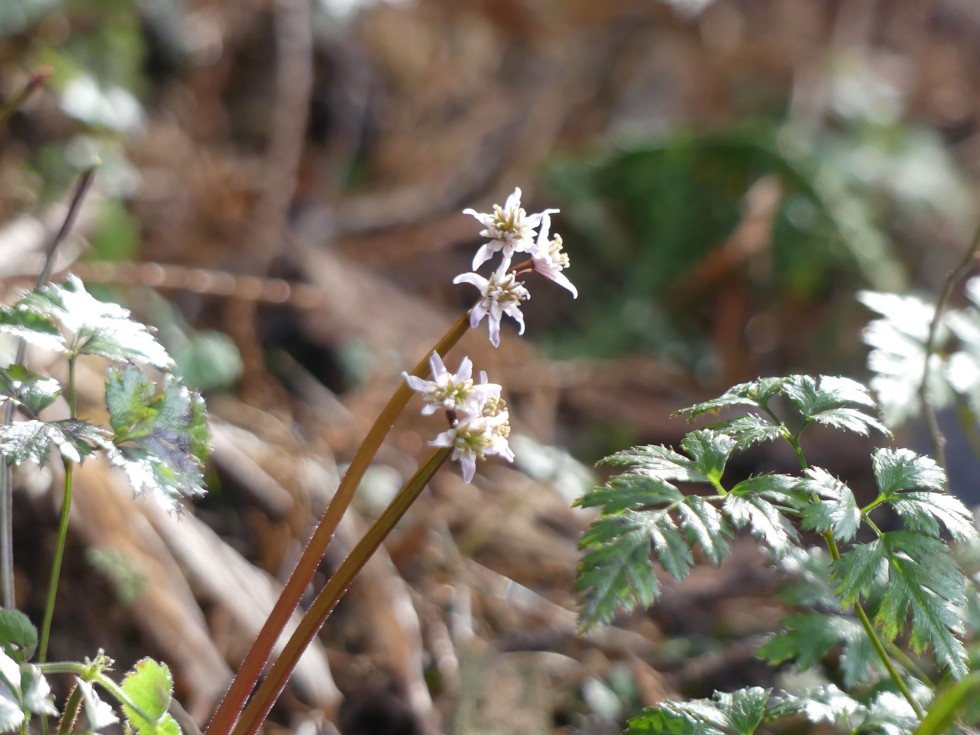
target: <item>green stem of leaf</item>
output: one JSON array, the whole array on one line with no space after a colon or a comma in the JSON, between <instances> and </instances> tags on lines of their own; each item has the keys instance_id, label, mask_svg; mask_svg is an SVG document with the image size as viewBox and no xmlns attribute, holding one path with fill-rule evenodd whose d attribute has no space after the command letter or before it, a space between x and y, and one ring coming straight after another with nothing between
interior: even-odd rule
<instances>
[{"instance_id":1,"label":"green stem of leaf","mask_svg":"<svg viewBox=\"0 0 980 735\"><path fill-rule=\"evenodd\" d=\"M432 476L451 454L451 448L440 448L434 452L403 487L328 581L286 644L283 651L271 668L267 677L259 686L233 731L233 735L255 735L278 698L302 653L314 638L352 581L418 496Z\"/></svg>"},{"instance_id":2,"label":"green stem of leaf","mask_svg":"<svg viewBox=\"0 0 980 735\"><path fill-rule=\"evenodd\" d=\"M66 542L72 497L74 466L73 462L65 460L64 492L59 524L58 536L47 595L38 653L38 661L43 663L46 659L52 621Z\"/></svg>"},{"instance_id":3,"label":"green stem of leaf","mask_svg":"<svg viewBox=\"0 0 980 735\"><path fill-rule=\"evenodd\" d=\"M285 586L277 602L252 645L205 732L209 735L229 735L245 705L246 699L258 680L279 637L322 560L339 523L347 509L359 484L385 437L414 393L402 380L399 386L377 418L351 462L320 522ZM457 343L469 327L468 313L464 313L415 367L411 374L425 379L429 373L429 358L434 350L443 356Z\"/></svg>"}]
</instances>

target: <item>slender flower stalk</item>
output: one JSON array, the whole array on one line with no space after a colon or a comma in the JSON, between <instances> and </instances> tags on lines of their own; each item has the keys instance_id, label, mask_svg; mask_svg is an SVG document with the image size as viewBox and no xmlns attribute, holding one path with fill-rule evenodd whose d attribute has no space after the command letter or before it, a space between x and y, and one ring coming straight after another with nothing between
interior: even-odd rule
<instances>
[{"instance_id":1,"label":"slender flower stalk","mask_svg":"<svg viewBox=\"0 0 980 735\"><path fill-rule=\"evenodd\" d=\"M232 735L254 735L265 719L284 687L301 655L312 641L352 581L418 496L431 478L449 456L450 449L440 448L434 452L403 487L340 566L321 591L300 623L246 708Z\"/></svg>"},{"instance_id":2,"label":"slender flower stalk","mask_svg":"<svg viewBox=\"0 0 980 735\"><path fill-rule=\"evenodd\" d=\"M560 238L548 239L551 210L529 215L520 207L521 190L516 188L503 207L495 206L493 215L464 210L485 225L481 235L491 238L474 257L474 270L500 251L503 260L488 280L474 272L456 277L454 283L469 283L481 290L480 298L471 310L462 316L411 373L403 374L405 378L378 417L355 456L301 558L212 719L206 735L254 734L266 717L301 655L354 577L441 464L450 456L460 462L466 483L473 479L476 461L492 455L514 460L507 442L509 416L497 385L489 383L484 372L478 384L472 381L472 363L465 357L456 373L449 373L441 359L466 331L488 317L491 344L499 346L501 316L506 315L516 320L524 332L523 316L518 306L531 295L509 267L514 252L537 253L540 272L576 294L574 287L558 272L569 264L560 251ZM420 392L425 400L424 415L446 410L451 426L429 443L438 449L403 489L324 588L249 703L245 702L271 656L271 651L310 582L357 487L379 446L413 393ZM533 230L547 221L536 243Z\"/></svg>"},{"instance_id":3,"label":"slender flower stalk","mask_svg":"<svg viewBox=\"0 0 980 735\"><path fill-rule=\"evenodd\" d=\"M362 478L395 420L414 393L407 383L401 383L371 428L350 464L322 518L269 616L248 652L206 731L207 735L227 735L231 732L251 690L259 679L277 641L323 558L339 523L347 509ZM434 347L435 354L444 354L455 345L468 328L467 314L463 314ZM428 359L423 359L410 374L424 380L430 368Z\"/></svg>"}]
</instances>

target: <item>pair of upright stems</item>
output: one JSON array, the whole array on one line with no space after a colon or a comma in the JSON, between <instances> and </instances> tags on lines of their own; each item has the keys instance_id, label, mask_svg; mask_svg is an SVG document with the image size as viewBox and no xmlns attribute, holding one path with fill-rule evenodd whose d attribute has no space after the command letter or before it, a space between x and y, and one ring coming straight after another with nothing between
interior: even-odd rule
<instances>
[{"instance_id":1,"label":"pair of upright stems","mask_svg":"<svg viewBox=\"0 0 980 735\"><path fill-rule=\"evenodd\" d=\"M282 690L299 657L316 634L353 578L391 530L438 468L450 454L449 448L435 451L403 488L327 583L287 643L283 651L247 707L245 702L271 656L272 650L323 558L340 521L352 501L354 493L385 437L414 393L403 380L370 429L343 477L328 507L269 616L248 652L206 731L206 735L253 735L262 724ZM469 315L464 313L432 349L442 357L458 342L469 326ZM428 377L430 350L410 374L424 379Z\"/></svg>"}]
</instances>

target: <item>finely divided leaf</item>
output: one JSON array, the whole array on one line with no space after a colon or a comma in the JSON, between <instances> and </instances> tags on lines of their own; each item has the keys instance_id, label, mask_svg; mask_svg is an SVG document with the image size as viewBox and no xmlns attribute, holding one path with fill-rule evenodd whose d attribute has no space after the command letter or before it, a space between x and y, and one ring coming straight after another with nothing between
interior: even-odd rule
<instances>
[{"instance_id":1,"label":"finely divided leaf","mask_svg":"<svg viewBox=\"0 0 980 735\"><path fill-rule=\"evenodd\" d=\"M576 587L581 608L580 627L584 631L599 623L608 623L613 619L618 608L648 607L659 593L660 588L650 558L651 537L636 513L627 513L601 518L593 524L583 537L581 544L586 553L579 566Z\"/></svg>"},{"instance_id":2,"label":"finely divided leaf","mask_svg":"<svg viewBox=\"0 0 980 735\"><path fill-rule=\"evenodd\" d=\"M905 523L908 529L939 537L939 523L945 526L950 535L957 541L963 543L972 543L978 540L978 530L972 513L959 499L952 495L942 492L904 492L888 502Z\"/></svg>"},{"instance_id":3,"label":"finely divided leaf","mask_svg":"<svg viewBox=\"0 0 980 735\"><path fill-rule=\"evenodd\" d=\"M836 589L844 607L851 607L860 597L867 598L875 585L886 571L887 565L887 550L880 538L869 543L856 545L841 555L839 560L833 563L832 568L834 576L837 580Z\"/></svg>"},{"instance_id":4,"label":"finely divided leaf","mask_svg":"<svg viewBox=\"0 0 980 735\"><path fill-rule=\"evenodd\" d=\"M772 665L778 665L787 661L793 661L800 670L807 669L818 664L832 648L865 635L859 622L855 619L833 614L809 613L801 613L789 616L781 622L785 630L770 637L757 651L757 655Z\"/></svg>"},{"instance_id":5,"label":"finely divided leaf","mask_svg":"<svg viewBox=\"0 0 980 735\"><path fill-rule=\"evenodd\" d=\"M948 668L954 677L961 678L967 674L967 653L957 635L964 632L963 620L965 615L965 577L944 543L938 539L908 531L897 531L884 534L881 540L889 552L888 579L875 621L882 629L883 634L889 642L904 629L907 617L911 613L911 646L918 654L932 644L937 663Z\"/></svg>"},{"instance_id":6,"label":"finely divided leaf","mask_svg":"<svg viewBox=\"0 0 980 735\"><path fill-rule=\"evenodd\" d=\"M849 542L855 535L861 523L861 512L850 489L823 469L810 467L806 472L806 478L799 483L799 488L815 497L813 501L804 505L802 525L805 530L811 530L821 534L831 531L839 542Z\"/></svg>"},{"instance_id":7,"label":"finely divided leaf","mask_svg":"<svg viewBox=\"0 0 980 735\"><path fill-rule=\"evenodd\" d=\"M760 494L742 496L731 493L725 499L722 506L722 511L735 528L749 527L753 536L758 540L763 541L778 556L793 547L798 538L795 528L789 523L776 506Z\"/></svg>"},{"instance_id":8,"label":"finely divided leaf","mask_svg":"<svg viewBox=\"0 0 980 735\"><path fill-rule=\"evenodd\" d=\"M928 457L919 455L907 449L880 448L873 452L873 470L881 495L891 496L901 491L919 488L943 490L946 482L945 472L935 461Z\"/></svg>"},{"instance_id":9,"label":"finely divided leaf","mask_svg":"<svg viewBox=\"0 0 980 735\"><path fill-rule=\"evenodd\" d=\"M925 364L925 347L931 322L935 313L935 307L915 297L865 291L858 294L858 299L866 306L884 317L871 322L864 331L864 341L871 349L868 358L868 367L874 375L870 386L878 397L887 425L896 426L920 411L919 391ZM930 375L929 393L935 405L946 405L951 397L951 392L943 379L943 358L937 354L932 356ZM946 330L941 328L937 347L946 342Z\"/></svg>"},{"instance_id":10,"label":"finely divided leaf","mask_svg":"<svg viewBox=\"0 0 980 735\"><path fill-rule=\"evenodd\" d=\"M64 338L64 349L73 354L87 354L98 355L115 362L135 361L152 365L161 369L172 369L174 363L163 347L157 341L148 327L130 318L130 312L119 305L101 302L90 295L78 278L68 275L63 285L51 284L24 296L15 309L24 308L55 320L60 327Z\"/></svg>"},{"instance_id":11,"label":"finely divided leaf","mask_svg":"<svg viewBox=\"0 0 980 735\"><path fill-rule=\"evenodd\" d=\"M602 507L604 514L614 514L628 509L639 510L662 504L667 504L682 501L684 496L674 485L661 478L632 473L612 477L605 486L592 489L573 502L574 507Z\"/></svg>"},{"instance_id":12,"label":"finely divided leaf","mask_svg":"<svg viewBox=\"0 0 980 735\"><path fill-rule=\"evenodd\" d=\"M734 448L734 442L729 436L708 430L699 430L687 435L681 443L689 457L680 454L669 448L661 446L634 447L606 458L600 464L621 467L630 467L635 473L670 481L710 482L712 478L717 479L723 471L725 463Z\"/></svg>"},{"instance_id":13,"label":"finely divided leaf","mask_svg":"<svg viewBox=\"0 0 980 735\"><path fill-rule=\"evenodd\" d=\"M173 686L172 676L168 667L149 658L145 658L135 664L133 670L126 675L122 683L122 689L138 710L124 704L123 710L128 722L136 731L137 735L180 735L181 731L177 723L168 712Z\"/></svg>"},{"instance_id":14,"label":"finely divided leaf","mask_svg":"<svg viewBox=\"0 0 980 735\"><path fill-rule=\"evenodd\" d=\"M729 552L728 539L731 535L731 530L718 509L698 496L689 496L676 508L682 526L687 532L689 543L697 542L712 563L718 567Z\"/></svg>"},{"instance_id":15,"label":"finely divided leaf","mask_svg":"<svg viewBox=\"0 0 980 735\"><path fill-rule=\"evenodd\" d=\"M582 629L611 620L619 608L628 609L652 604L660 590L650 558L654 552L661 567L678 580L686 577L694 562L693 547L699 544L712 563L719 564L727 553L731 529L721 513L703 497L683 495L670 481L719 482L734 444L730 437L710 431L695 431L681 442L687 457L665 447L642 447L619 453L607 459L606 463L629 468L603 485L590 491L574 503L580 507L602 507L602 515L583 536L581 546L586 553L579 567L577 586L580 596Z\"/></svg>"},{"instance_id":16,"label":"finely divided leaf","mask_svg":"<svg viewBox=\"0 0 980 735\"><path fill-rule=\"evenodd\" d=\"M862 721L867 717L868 711L866 707L833 684L827 684L808 690L801 694L780 693L771 707L771 712L774 717L785 717L793 715L803 715L810 723L825 723L837 725L846 730L852 730L858 722Z\"/></svg>"},{"instance_id":17,"label":"finely divided leaf","mask_svg":"<svg viewBox=\"0 0 980 735\"><path fill-rule=\"evenodd\" d=\"M692 420L706 413L713 413L726 408L741 407L759 407L766 406L767 402L782 391L783 386L788 378L760 378L760 379L734 386L719 397L678 411L677 414L686 414Z\"/></svg>"},{"instance_id":18,"label":"finely divided leaf","mask_svg":"<svg viewBox=\"0 0 980 735\"><path fill-rule=\"evenodd\" d=\"M837 376L820 376L816 379L803 375L790 376L784 386L784 393L796 407L807 421L812 421L835 428L867 435L872 428L888 436L890 432L877 418L861 408L855 408L854 404L860 407L874 409L875 403L866 387L857 381Z\"/></svg>"},{"instance_id":19,"label":"finely divided leaf","mask_svg":"<svg viewBox=\"0 0 980 735\"><path fill-rule=\"evenodd\" d=\"M764 720L770 718L767 707L771 690L753 687L729 693L717 693L710 699L701 699L682 702L665 702L655 707L645 709L641 715L629 721L625 735L658 735L662 733L672 733L692 735L722 735L729 732L738 735L752 735Z\"/></svg>"},{"instance_id":20,"label":"finely divided leaf","mask_svg":"<svg viewBox=\"0 0 980 735\"><path fill-rule=\"evenodd\" d=\"M204 413L204 403L200 396L190 391L171 375L165 375L160 385L156 385L138 368L129 364L121 370L111 369L106 384L106 400L115 437L107 452L111 464L124 470L136 494L148 489L160 490L175 504L180 496L202 495L204 491L201 468L208 451L209 434Z\"/></svg>"},{"instance_id":21,"label":"finely divided leaf","mask_svg":"<svg viewBox=\"0 0 980 735\"><path fill-rule=\"evenodd\" d=\"M786 437L787 433L785 428L769 419L753 413L725 421L721 421L711 425L712 430L722 431L733 438L736 444L735 450L740 452L758 443L767 442Z\"/></svg>"},{"instance_id":22,"label":"finely divided leaf","mask_svg":"<svg viewBox=\"0 0 980 735\"><path fill-rule=\"evenodd\" d=\"M689 433L681 440L681 447L693 461L695 471L702 476L713 482L720 481L727 461L735 447L735 441L727 435L709 430L700 430Z\"/></svg>"}]
</instances>

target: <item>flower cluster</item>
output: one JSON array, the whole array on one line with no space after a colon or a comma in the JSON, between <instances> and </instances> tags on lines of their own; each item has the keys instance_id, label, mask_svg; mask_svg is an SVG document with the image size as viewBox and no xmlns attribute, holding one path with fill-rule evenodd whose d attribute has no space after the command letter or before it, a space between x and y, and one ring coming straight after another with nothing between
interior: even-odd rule
<instances>
[{"instance_id":1,"label":"flower cluster","mask_svg":"<svg viewBox=\"0 0 980 735\"><path fill-rule=\"evenodd\" d=\"M441 409L446 410L451 426L429 443L433 446L452 448L451 459L460 462L464 482L470 483L475 473L476 462L494 454L513 462L514 456L506 440L510 432L509 417L505 401L500 396L502 386L488 382L486 373L481 370L479 383L474 383L472 376L472 361L464 356L456 373L449 373L437 352L433 352L429 362L433 380L425 380L407 373L402 374L410 388L421 394L425 404L420 412L425 416Z\"/></svg>"},{"instance_id":2,"label":"flower cluster","mask_svg":"<svg viewBox=\"0 0 980 735\"><path fill-rule=\"evenodd\" d=\"M577 299L577 289L561 271L568 267L570 261L562 249L562 241L560 235L550 236L550 215L559 211L554 209L528 215L520 205L521 190L517 187L502 206L494 204L493 213L480 213L468 208L463 212L474 217L485 227L480 234L490 239L477 252L472 265L474 272L458 275L453 283L469 283L480 290L480 298L469 314L471 327L475 327L487 316L491 343L497 348L500 340L500 321L503 315L511 316L519 325L519 334L525 330L520 304L531 296L517 276L525 272L535 271L570 291ZM490 278L485 278L474 271L498 253L502 260ZM516 253L527 253L531 258L512 268L511 263Z\"/></svg>"}]
</instances>

